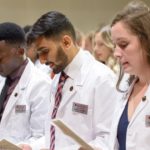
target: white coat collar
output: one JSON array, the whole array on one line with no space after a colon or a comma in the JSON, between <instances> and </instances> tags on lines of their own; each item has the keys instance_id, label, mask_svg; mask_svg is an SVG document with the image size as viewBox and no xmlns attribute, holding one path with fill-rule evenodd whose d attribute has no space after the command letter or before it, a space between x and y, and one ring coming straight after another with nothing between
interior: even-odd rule
<instances>
[{"instance_id":1,"label":"white coat collar","mask_svg":"<svg viewBox=\"0 0 150 150\"><path fill-rule=\"evenodd\" d=\"M90 64L91 60L91 56L92 57L90 53L89 55L89 52L84 51L86 50L80 49L79 51L70 64L65 68L64 72L72 79L73 79L76 85L82 85L85 79L86 74L87 76L87 71L91 70L90 69L91 63Z\"/></svg>"}]
</instances>

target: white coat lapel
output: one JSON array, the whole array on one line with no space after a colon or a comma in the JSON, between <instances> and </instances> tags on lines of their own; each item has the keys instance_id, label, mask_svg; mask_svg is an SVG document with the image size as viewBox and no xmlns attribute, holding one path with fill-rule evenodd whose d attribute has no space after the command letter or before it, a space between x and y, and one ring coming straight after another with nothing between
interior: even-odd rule
<instances>
[{"instance_id":1,"label":"white coat lapel","mask_svg":"<svg viewBox=\"0 0 150 150\"><path fill-rule=\"evenodd\" d=\"M6 80L4 77L0 76L0 94L5 83L5 79Z\"/></svg>"},{"instance_id":2,"label":"white coat lapel","mask_svg":"<svg viewBox=\"0 0 150 150\"><path fill-rule=\"evenodd\" d=\"M20 98L25 89L25 87L21 87L23 88L19 87L19 85L17 85L12 94L11 94L7 104L4 111L3 115L2 120L7 117L7 114L8 116L10 112L11 114L11 112L14 108L16 103Z\"/></svg>"},{"instance_id":3,"label":"white coat lapel","mask_svg":"<svg viewBox=\"0 0 150 150\"><path fill-rule=\"evenodd\" d=\"M150 93L150 87L148 87L148 89L145 94L146 98L147 99L143 101L142 99L135 111L133 115L129 124L130 127L132 124L138 116L139 115L141 111L143 111L146 106L148 105L149 101L150 94L147 93Z\"/></svg>"},{"instance_id":4,"label":"white coat lapel","mask_svg":"<svg viewBox=\"0 0 150 150\"><path fill-rule=\"evenodd\" d=\"M64 105L65 107L65 105L71 98L76 92L76 86L73 81L72 79L68 78L66 82L65 83L65 84L63 88L62 95L63 95L61 101L59 108L58 108L59 110L63 108ZM51 84L53 85L51 93L51 114L53 109L54 108L55 102L55 97L57 90L58 83L60 75L61 74L57 75L56 75L54 80L56 80ZM57 114L58 115L61 111L58 111Z\"/></svg>"},{"instance_id":5,"label":"white coat lapel","mask_svg":"<svg viewBox=\"0 0 150 150\"><path fill-rule=\"evenodd\" d=\"M29 79L30 77L31 69L33 65L33 64L29 61L19 81L14 90L10 96L10 97L3 113L2 119L1 122L2 124L3 120L5 120L9 114L9 112L10 114L12 110L15 109L15 107L14 109L16 103L20 98L21 96L24 92L28 84L30 79Z\"/></svg>"},{"instance_id":6,"label":"white coat lapel","mask_svg":"<svg viewBox=\"0 0 150 150\"><path fill-rule=\"evenodd\" d=\"M110 139L109 142L110 140L110 145L111 149L110 147L111 150L115 148L113 147L118 147L117 138L116 139L117 135L117 130L120 119L123 112L128 101L128 99L132 90L134 83L124 95L123 93L123 97L119 98L118 96L118 100L119 100L117 105L116 108L114 115L113 121L114 120L112 124L112 134L110 134Z\"/></svg>"},{"instance_id":7,"label":"white coat lapel","mask_svg":"<svg viewBox=\"0 0 150 150\"><path fill-rule=\"evenodd\" d=\"M71 65L67 71L65 70L67 73L67 74L69 77L66 82L64 86L64 89L62 89L66 92L64 93L63 94L62 100L60 104L59 109L61 109L65 108L65 104L66 106L70 100L73 100L73 98L76 94L79 89L84 85L84 83L86 80L90 70L93 64L93 60L94 58L88 53L84 53L83 49L82 51L81 49L78 54L70 65Z\"/></svg>"},{"instance_id":8,"label":"white coat lapel","mask_svg":"<svg viewBox=\"0 0 150 150\"><path fill-rule=\"evenodd\" d=\"M63 95L59 108L60 109L66 108L65 107L68 103L71 99L72 101L72 97L74 97L74 96L78 90L78 87L79 85L74 84L72 80L72 83L71 81L67 81L69 82L65 84L67 85L64 86L65 93L64 91ZM70 78L69 80L71 80Z\"/></svg>"},{"instance_id":9,"label":"white coat lapel","mask_svg":"<svg viewBox=\"0 0 150 150\"><path fill-rule=\"evenodd\" d=\"M120 101L119 99L118 105L117 103L116 110L115 111L113 120L114 120L112 124L112 131L111 129L112 134L110 134L110 141L109 139L110 143L111 150L115 148L114 147L118 146L117 145L117 137L116 139L117 135L117 132L118 124L120 120L120 118L122 114L127 103L127 98L129 95L127 92L126 95L125 93Z\"/></svg>"}]
</instances>

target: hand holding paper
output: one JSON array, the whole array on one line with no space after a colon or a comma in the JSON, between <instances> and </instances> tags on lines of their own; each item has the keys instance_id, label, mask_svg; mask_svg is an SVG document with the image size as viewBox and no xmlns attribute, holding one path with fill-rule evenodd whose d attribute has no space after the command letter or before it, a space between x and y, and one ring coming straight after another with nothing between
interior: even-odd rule
<instances>
[{"instance_id":1,"label":"hand holding paper","mask_svg":"<svg viewBox=\"0 0 150 150\"><path fill-rule=\"evenodd\" d=\"M25 144L20 144L19 147L23 150L32 150L32 149L29 145Z\"/></svg>"}]
</instances>

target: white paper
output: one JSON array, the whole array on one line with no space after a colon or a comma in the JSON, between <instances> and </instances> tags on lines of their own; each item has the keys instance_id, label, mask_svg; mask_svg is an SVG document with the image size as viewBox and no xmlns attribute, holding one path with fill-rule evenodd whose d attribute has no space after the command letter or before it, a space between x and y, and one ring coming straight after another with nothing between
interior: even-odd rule
<instances>
[{"instance_id":1,"label":"white paper","mask_svg":"<svg viewBox=\"0 0 150 150\"><path fill-rule=\"evenodd\" d=\"M0 141L0 150L23 150L14 144L4 139Z\"/></svg>"},{"instance_id":2,"label":"white paper","mask_svg":"<svg viewBox=\"0 0 150 150\"><path fill-rule=\"evenodd\" d=\"M76 131L74 131L65 123L61 120L59 119L53 119L51 123L53 125L59 128L59 130L60 128L62 132L66 135L70 137L80 145L87 149L88 150L94 150L89 144L76 133L74 132Z\"/></svg>"}]
</instances>

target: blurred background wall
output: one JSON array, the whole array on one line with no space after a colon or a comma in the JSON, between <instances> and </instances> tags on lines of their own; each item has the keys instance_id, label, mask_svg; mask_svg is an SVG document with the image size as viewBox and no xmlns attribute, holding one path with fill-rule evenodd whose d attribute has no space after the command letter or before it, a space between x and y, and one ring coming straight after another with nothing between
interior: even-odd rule
<instances>
[{"instance_id":1,"label":"blurred background wall","mask_svg":"<svg viewBox=\"0 0 150 150\"><path fill-rule=\"evenodd\" d=\"M67 15L74 25L76 27L85 33L98 27L98 25L105 23L109 23L117 11L118 11L124 7L130 0L0 0L0 22L10 21L13 22L17 23L22 26L29 25L33 24L37 18L39 18L42 14L52 10L57 10L62 12ZM150 0L144 0L149 6L150 6Z\"/></svg>"}]
</instances>

